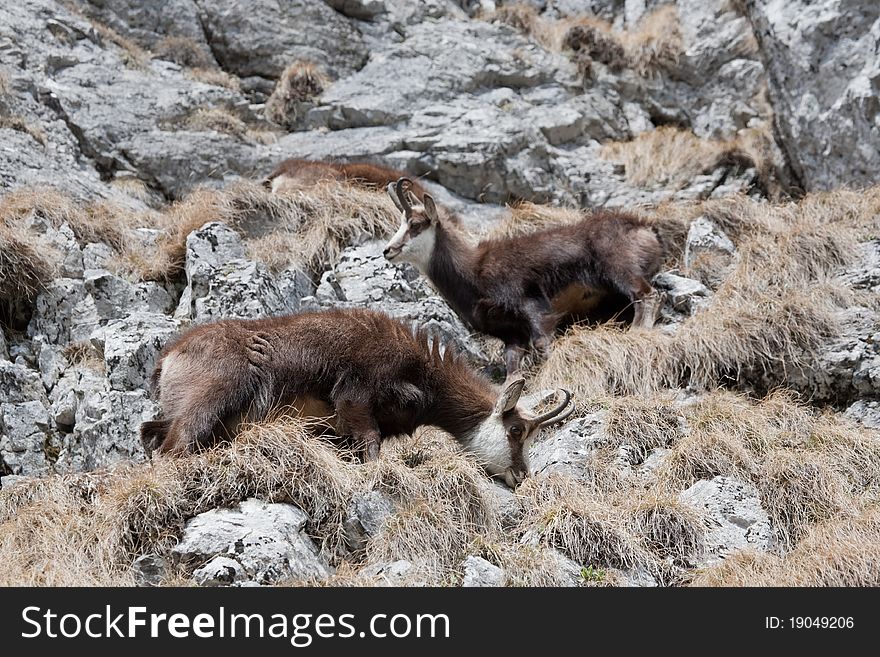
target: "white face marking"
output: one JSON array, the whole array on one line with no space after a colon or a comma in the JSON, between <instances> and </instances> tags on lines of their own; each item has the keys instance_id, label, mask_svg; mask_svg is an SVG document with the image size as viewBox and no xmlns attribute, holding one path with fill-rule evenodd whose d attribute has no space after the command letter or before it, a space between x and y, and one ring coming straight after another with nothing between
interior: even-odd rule
<instances>
[{"instance_id":1,"label":"white face marking","mask_svg":"<svg viewBox=\"0 0 880 657\"><path fill-rule=\"evenodd\" d=\"M475 455L477 459L490 474L497 475L502 475L512 466L511 453L511 447L508 441L504 425L500 417L493 413L476 428L467 443L467 449Z\"/></svg>"},{"instance_id":2,"label":"white face marking","mask_svg":"<svg viewBox=\"0 0 880 657\"><path fill-rule=\"evenodd\" d=\"M418 268L423 275L427 272L436 238L434 225L427 226L415 237L409 236L409 224L402 214L401 224L398 230L386 246L387 257L390 262L409 262Z\"/></svg>"}]
</instances>

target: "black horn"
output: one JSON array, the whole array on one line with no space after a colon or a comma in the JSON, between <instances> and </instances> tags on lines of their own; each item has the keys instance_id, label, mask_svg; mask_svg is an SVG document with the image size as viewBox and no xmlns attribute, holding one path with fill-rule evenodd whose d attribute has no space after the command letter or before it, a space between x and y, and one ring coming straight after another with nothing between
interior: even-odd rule
<instances>
[{"instance_id":1,"label":"black horn","mask_svg":"<svg viewBox=\"0 0 880 657\"><path fill-rule=\"evenodd\" d=\"M573 403L567 413L563 413L569 405L572 395L567 389L560 389L563 394L564 398L562 402L554 408L535 418L535 421L539 423L541 427L545 427L555 423L560 422L568 418L575 411L575 406Z\"/></svg>"},{"instance_id":2,"label":"black horn","mask_svg":"<svg viewBox=\"0 0 880 657\"><path fill-rule=\"evenodd\" d=\"M404 176L398 179L395 188L396 194L402 208L408 217L412 212L412 205L407 193L412 189L412 181Z\"/></svg>"}]
</instances>

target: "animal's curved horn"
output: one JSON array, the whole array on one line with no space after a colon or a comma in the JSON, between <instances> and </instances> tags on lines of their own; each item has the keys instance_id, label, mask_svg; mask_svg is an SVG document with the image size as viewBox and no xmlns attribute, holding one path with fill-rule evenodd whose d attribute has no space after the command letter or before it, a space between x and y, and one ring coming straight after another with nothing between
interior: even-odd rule
<instances>
[{"instance_id":1,"label":"animal's curved horn","mask_svg":"<svg viewBox=\"0 0 880 657\"><path fill-rule=\"evenodd\" d=\"M408 217L412 212L412 206L407 194L412 189L412 181L404 176L398 179L395 189L397 197L402 207L402 209Z\"/></svg>"},{"instance_id":2,"label":"animal's curved horn","mask_svg":"<svg viewBox=\"0 0 880 657\"><path fill-rule=\"evenodd\" d=\"M395 205L401 212L405 212L405 208L401 204L398 196L397 195L396 186L396 182L391 182L387 184L386 190L391 199Z\"/></svg>"},{"instance_id":3,"label":"animal's curved horn","mask_svg":"<svg viewBox=\"0 0 880 657\"><path fill-rule=\"evenodd\" d=\"M567 413L563 413L569 405L572 395L567 389L560 389L564 397L563 401L557 406L534 419L539 423L541 427L545 427L555 423L560 422L568 418L575 411L575 406L573 403Z\"/></svg>"}]
</instances>

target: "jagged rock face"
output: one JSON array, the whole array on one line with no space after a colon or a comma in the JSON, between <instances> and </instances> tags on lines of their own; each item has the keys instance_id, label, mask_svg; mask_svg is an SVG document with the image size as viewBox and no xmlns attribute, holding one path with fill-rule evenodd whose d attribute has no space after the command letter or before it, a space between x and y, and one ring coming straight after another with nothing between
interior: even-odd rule
<instances>
[{"instance_id":1,"label":"jagged rock face","mask_svg":"<svg viewBox=\"0 0 880 657\"><path fill-rule=\"evenodd\" d=\"M263 264L245 259L245 248L238 233L222 223L212 222L193 232L187 239L186 272L188 285L183 292L174 316L199 322L227 318L254 318L287 313L297 309L302 295L311 291L311 284L302 273L294 271L277 277L272 275Z\"/></svg>"},{"instance_id":2,"label":"jagged rock face","mask_svg":"<svg viewBox=\"0 0 880 657\"><path fill-rule=\"evenodd\" d=\"M383 243L375 241L347 249L343 252L335 269L324 274L313 299L305 302L307 308L334 307L361 307L381 310L396 318L411 322L465 354L474 362L486 365L488 356L455 313L411 265L396 265L389 262L382 255Z\"/></svg>"},{"instance_id":3,"label":"jagged rock face","mask_svg":"<svg viewBox=\"0 0 880 657\"><path fill-rule=\"evenodd\" d=\"M828 189L844 185L857 186L876 182L880 161L880 107L877 102L880 85L880 4L858 0L748 0L745 4L759 40L784 148L792 165L805 190Z\"/></svg>"}]
</instances>

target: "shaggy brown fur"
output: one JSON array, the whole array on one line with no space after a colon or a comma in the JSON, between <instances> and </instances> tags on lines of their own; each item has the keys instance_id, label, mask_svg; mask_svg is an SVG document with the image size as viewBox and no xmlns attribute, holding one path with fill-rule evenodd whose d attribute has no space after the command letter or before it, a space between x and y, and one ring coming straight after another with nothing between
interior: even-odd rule
<instances>
[{"instance_id":1,"label":"shaggy brown fur","mask_svg":"<svg viewBox=\"0 0 880 657\"><path fill-rule=\"evenodd\" d=\"M485 240L473 247L451 221L440 216L430 195L424 195L423 205L406 204L406 191L401 197L399 184L395 189L404 224L385 249L386 258L412 261L427 276L461 317L477 330L501 339L505 344L505 358L508 375L518 371L524 351L530 342L540 351L547 348L557 327L566 319L589 317L608 294L620 294L635 306L634 325L653 326L659 306L650 280L661 266L663 254L659 239L648 223L633 215L620 212L597 212L574 224L553 227L527 235ZM432 239L416 241L425 231L433 231Z\"/></svg>"},{"instance_id":2,"label":"shaggy brown fur","mask_svg":"<svg viewBox=\"0 0 880 657\"><path fill-rule=\"evenodd\" d=\"M152 378L164 412L165 419L143 423L141 433L146 451L158 448L160 453L182 453L234 432L241 420L260 421L280 407L292 407L299 415L334 419L338 434L349 435L365 449L368 460L377 457L382 438L412 432L421 425L431 425L446 430L468 449L472 440L489 440L492 446L478 445L473 449L495 460L485 466L497 475L511 467L524 478L526 472L522 445L549 418L546 414L536 418L515 409L524 381L513 382L499 395L495 388L449 350L441 356L439 342L431 345L427 335L378 312L363 310L332 310L257 320L228 320L197 326L164 349ZM484 421L495 414L508 430L481 436ZM509 458L495 457L509 449Z\"/></svg>"},{"instance_id":3,"label":"shaggy brown fur","mask_svg":"<svg viewBox=\"0 0 880 657\"><path fill-rule=\"evenodd\" d=\"M281 162L263 183L274 191L288 187L297 187L310 186L323 181L344 181L368 189L381 190L407 174L385 166L368 163L336 163L292 158ZM413 182L413 191L420 200L426 191L418 182Z\"/></svg>"}]
</instances>

